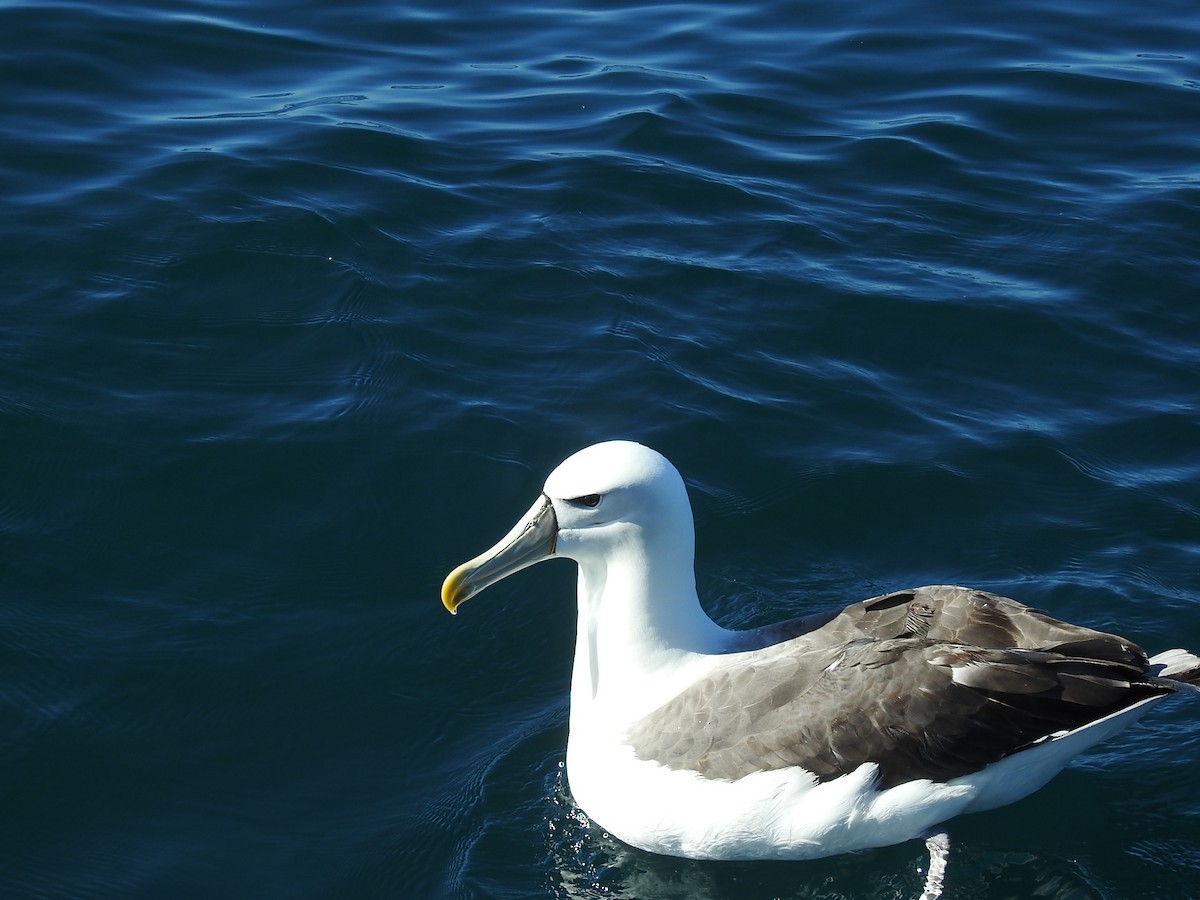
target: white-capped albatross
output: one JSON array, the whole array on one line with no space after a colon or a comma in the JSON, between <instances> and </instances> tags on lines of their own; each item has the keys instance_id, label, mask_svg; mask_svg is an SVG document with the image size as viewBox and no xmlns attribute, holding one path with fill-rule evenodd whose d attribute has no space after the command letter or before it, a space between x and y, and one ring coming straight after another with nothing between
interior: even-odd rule
<instances>
[{"instance_id":1,"label":"white-capped albatross","mask_svg":"<svg viewBox=\"0 0 1200 900\"><path fill-rule=\"evenodd\" d=\"M1158 700L1200 682L1200 658L1178 649L1150 657L1125 638L1058 621L1008 598L956 586L928 586L868 599L837 612L741 632L720 628L702 611L694 584L694 523L684 481L665 457L635 442L615 441L590 446L569 457L548 476L542 496L498 544L454 570L442 585L442 602L451 613L475 593L520 569L557 556L578 563L578 624L571 690L566 768L573 799L597 824L629 845L662 854L701 859L804 859L926 838L938 870L942 823L957 815L1003 806L1040 788L1082 751L1129 725ZM939 894L941 871L925 885L928 898Z\"/></svg>"}]
</instances>

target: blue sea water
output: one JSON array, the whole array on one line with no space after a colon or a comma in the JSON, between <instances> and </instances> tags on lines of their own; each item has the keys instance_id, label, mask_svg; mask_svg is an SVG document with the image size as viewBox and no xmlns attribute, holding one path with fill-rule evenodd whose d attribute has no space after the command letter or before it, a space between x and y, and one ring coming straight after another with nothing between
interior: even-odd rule
<instances>
[{"instance_id":1,"label":"blue sea water","mask_svg":"<svg viewBox=\"0 0 1200 900\"><path fill-rule=\"evenodd\" d=\"M812 863L698 863L647 856L608 838L572 805L562 768L574 609L570 565L543 565L491 589L452 620L437 601L442 576L505 532L563 456L600 438L631 437L661 449L685 474L696 510L701 598L723 624L758 625L902 587L942 581L985 587L1158 649L1200 645L1200 26L1192 3L1075 2L659 3L258 2L7 2L0 5L0 897L11 898L909 898L920 892L920 843ZM1200 897L1200 705L1176 699L1018 805L955 822L948 899Z\"/></svg>"}]
</instances>

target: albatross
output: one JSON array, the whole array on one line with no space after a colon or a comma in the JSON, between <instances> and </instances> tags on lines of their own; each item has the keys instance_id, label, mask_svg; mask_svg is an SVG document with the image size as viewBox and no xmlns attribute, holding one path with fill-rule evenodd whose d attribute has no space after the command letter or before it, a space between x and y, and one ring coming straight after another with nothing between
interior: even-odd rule
<instances>
[{"instance_id":1,"label":"albatross","mask_svg":"<svg viewBox=\"0 0 1200 900\"><path fill-rule=\"evenodd\" d=\"M931 856L923 897L939 897L949 844L944 825L951 818L1012 803L1043 786L1081 752L1122 730L1167 696L1200 689L1200 658L1179 648L1150 656L1123 637L1056 620L1023 604L985 591L940 584L893 592L836 611L750 630L725 630L703 612L694 583L694 522L683 478L662 455L636 442L610 441L581 449L553 470L533 506L497 544L449 573L440 594L450 613L487 586L543 560L564 556L578 564L578 621L571 687L566 769L573 800L596 824L629 845L656 853L699 859L808 859L924 838Z\"/></svg>"}]
</instances>

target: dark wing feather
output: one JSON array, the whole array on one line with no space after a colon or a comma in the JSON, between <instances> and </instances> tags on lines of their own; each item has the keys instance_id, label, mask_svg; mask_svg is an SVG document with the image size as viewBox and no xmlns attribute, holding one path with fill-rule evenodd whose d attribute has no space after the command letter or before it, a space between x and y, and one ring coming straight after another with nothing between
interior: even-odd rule
<instances>
[{"instance_id":1,"label":"dark wing feather","mask_svg":"<svg viewBox=\"0 0 1200 900\"><path fill-rule=\"evenodd\" d=\"M1057 650L1068 654L1145 666L1146 656L1140 647L1118 636L1059 621L1031 607L986 591L946 585L933 585L895 592L855 603L838 611L813 615L736 633L729 647L731 651L758 650L806 635L830 645L861 639L883 640L910 636L983 648Z\"/></svg>"},{"instance_id":2,"label":"dark wing feather","mask_svg":"<svg viewBox=\"0 0 1200 900\"><path fill-rule=\"evenodd\" d=\"M1119 636L1064 622L1018 602L989 592L953 586L937 585L896 592L850 605L820 630L832 637L839 631L853 636L879 639L918 636L934 641L959 644L981 648L1046 650L1093 659L1102 659L1146 667L1146 655L1140 647Z\"/></svg>"},{"instance_id":3,"label":"dark wing feather","mask_svg":"<svg viewBox=\"0 0 1200 900\"><path fill-rule=\"evenodd\" d=\"M637 724L628 735L638 757L730 781L759 770L801 766L824 781L851 772L864 762L878 763L882 788L920 778L941 781L967 774L1061 731L1072 730L1149 697L1169 692L1172 688L1146 676L1147 660L1140 648L1116 636L1062 623L1015 602L982 592L936 587L888 595L850 607L814 632L747 656L730 657L730 666L691 687Z\"/></svg>"}]
</instances>

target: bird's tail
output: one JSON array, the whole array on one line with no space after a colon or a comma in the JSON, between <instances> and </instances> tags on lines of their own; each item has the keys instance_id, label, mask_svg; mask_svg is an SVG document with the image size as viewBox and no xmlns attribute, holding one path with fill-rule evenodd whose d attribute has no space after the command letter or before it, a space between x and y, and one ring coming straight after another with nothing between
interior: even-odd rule
<instances>
[{"instance_id":1,"label":"bird's tail","mask_svg":"<svg viewBox=\"0 0 1200 900\"><path fill-rule=\"evenodd\" d=\"M1146 674L1154 681L1176 690L1187 690L1200 693L1200 657L1182 649L1172 649L1157 654L1149 659L1150 666Z\"/></svg>"}]
</instances>

